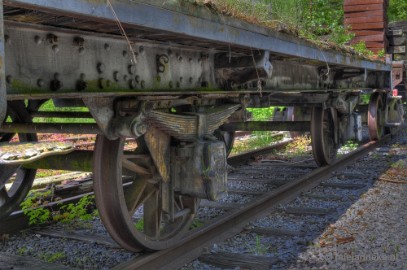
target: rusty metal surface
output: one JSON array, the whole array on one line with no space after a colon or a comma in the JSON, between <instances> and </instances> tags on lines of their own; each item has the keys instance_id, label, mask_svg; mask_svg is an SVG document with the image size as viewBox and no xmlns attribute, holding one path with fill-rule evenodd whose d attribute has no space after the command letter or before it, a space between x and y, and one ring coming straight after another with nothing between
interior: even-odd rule
<instances>
[{"instance_id":1,"label":"rusty metal surface","mask_svg":"<svg viewBox=\"0 0 407 270\"><path fill-rule=\"evenodd\" d=\"M74 146L72 142L26 142L22 143L6 143L0 144L0 164L11 165L17 165L32 162L47 156L67 154L74 150Z\"/></svg>"},{"instance_id":2,"label":"rusty metal surface","mask_svg":"<svg viewBox=\"0 0 407 270\"><path fill-rule=\"evenodd\" d=\"M404 61L394 61L392 65L392 89L395 89L396 86L403 82L404 63Z\"/></svg>"},{"instance_id":3,"label":"rusty metal surface","mask_svg":"<svg viewBox=\"0 0 407 270\"><path fill-rule=\"evenodd\" d=\"M166 9L159 5L154 6L145 1L145 3L125 1L114 1L113 6L120 21L128 30L130 38L133 30L145 31L145 36L170 41L184 42L191 45L198 44L203 47L208 47L207 43L226 48L230 46L247 49L251 48L268 51L279 55L283 55L316 61L324 64L343 65L385 71L390 71L389 66L381 63L368 61L359 59L329 50L322 49L305 41L282 34L266 30L259 26L259 31L247 30L244 23L236 23L233 19L223 18L223 24L213 19L203 18ZM11 7L37 11L31 21L47 24L83 28L93 26L86 26L86 22L92 21L100 24L95 26L99 31L118 32L115 19L109 7L104 1L84 0L59 1L55 0L8 0L3 3L10 8L10 20L15 14L24 13ZM70 16L84 21L78 23L70 21Z\"/></svg>"},{"instance_id":4,"label":"rusty metal surface","mask_svg":"<svg viewBox=\"0 0 407 270\"><path fill-rule=\"evenodd\" d=\"M121 264L113 269L177 269L196 258L201 254L203 247L215 243L232 236L241 231L248 222L254 218L267 214L276 209L280 204L291 200L299 194L316 186L325 179L329 177L331 172L339 169L367 154L379 145L379 142L371 142L366 144L359 149L345 156L328 166L317 169L310 174L289 183L268 194L264 195L257 200L247 205L244 209L240 209L232 212L206 227L202 228L199 232L187 237L174 248L165 250L141 257ZM391 136L386 136L387 140Z\"/></svg>"},{"instance_id":5,"label":"rusty metal surface","mask_svg":"<svg viewBox=\"0 0 407 270\"><path fill-rule=\"evenodd\" d=\"M4 123L0 128L0 132L11 133L19 132L26 133L60 133L83 134L101 134L101 130L99 128L96 124L87 124L83 123L81 124L49 123Z\"/></svg>"}]
</instances>

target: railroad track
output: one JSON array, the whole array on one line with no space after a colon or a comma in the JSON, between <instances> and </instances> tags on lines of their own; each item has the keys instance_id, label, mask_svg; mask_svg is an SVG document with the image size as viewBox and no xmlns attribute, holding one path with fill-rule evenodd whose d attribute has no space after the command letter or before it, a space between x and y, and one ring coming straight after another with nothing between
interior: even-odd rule
<instances>
[{"instance_id":1,"label":"railroad track","mask_svg":"<svg viewBox=\"0 0 407 270\"><path fill-rule=\"evenodd\" d=\"M203 250L214 243L218 243L239 233L254 219L280 210L281 204L286 204L296 198L302 193L319 186L342 188L361 188L360 184L321 183L330 177L332 172L343 168L376 148L381 144L389 140L392 136L388 135L378 142L370 142L363 145L356 150L342 157L331 165L315 169L315 163L306 165L282 166L290 169L286 171L286 176L294 172L293 167L301 168L302 173L294 173L294 177L287 177L287 181L278 181L266 172L267 177L263 177L263 182L273 183L276 188L258 196L250 202L229 208L230 211L213 221L208 225L193 232L189 235L174 248L142 256L128 262L119 265L113 269L177 269L199 257L202 261L224 267L246 267L250 269L268 269L279 260L272 258L266 258L259 256L245 256L241 254L232 254L223 252L203 255ZM296 215L300 214L321 215L327 214L326 209L304 208L298 207L296 208L287 208L286 211ZM258 229L258 233L269 234L290 234L295 235L298 233L285 230L276 230ZM242 170L247 172L254 173L244 166Z\"/></svg>"},{"instance_id":2,"label":"railroad track","mask_svg":"<svg viewBox=\"0 0 407 270\"><path fill-rule=\"evenodd\" d=\"M139 255L133 260L117 265L114 269L177 269L199 257L201 262L213 263L218 260L213 258L219 257L226 258L233 255L223 253L202 255L203 248L239 233L251 221L256 217L281 210L278 206L293 200L301 193L321 184L320 182L329 177L332 170L336 171L370 151L378 146L379 142L371 142L350 154L343 157L331 166L316 169L315 163L307 158L301 163L292 164L286 163L276 163L270 164L269 160L254 163L250 165L233 165L237 167L229 175L229 197L244 203L239 204L225 200L221 203L212 204L206 201L201 202L204 209L213 209L212 213L216 213L205 222L203 226L190 232L181 243L174 248L146 255ZM104 238L87 237L64 233L45 229L36 233L46 236L61 238L75 239L79 241L89 241L117 248L114 243ZM228 163L239 164L255 155L263 154L273 149L263 149L237 158L237 156L230 159ZM251 186L268 186L267 190L259 191L234 188L236 182L244 182ZM257 256L258 261L264 264L270 263L270 260L263 261L261 256ZM229 264L233 268L232 260L236 265L236 259L230 259ZM295 232L280 231L280 233L296 234ZM280 148L284 146L285 142L274 147ZM262 233L279 233L271 230ZM204 214L197 217L204 220ZM7 227L16 226L9 223ZM21 225L21 221L14 221ZM316 209L307 209L312 212ZM5 228L1 223L0 228ZM270 175L270 170L274 172ZM385 140L390 139L386 136ZM290 210L299 211L294 209Z\"/></svg>"}]
</instances>

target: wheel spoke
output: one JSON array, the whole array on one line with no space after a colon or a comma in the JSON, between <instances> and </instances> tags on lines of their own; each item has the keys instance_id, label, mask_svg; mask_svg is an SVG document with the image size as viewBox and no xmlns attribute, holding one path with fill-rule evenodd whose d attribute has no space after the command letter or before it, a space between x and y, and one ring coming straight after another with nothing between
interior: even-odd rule
<instances>
[{"instance_id":1,"label":"wheel spoke","mask_svg":"<svg viewBox=\"0 0 407 270\"><path fill-rule=\"evenodd\" d=\"M17 170L20 166L21 165L0 165L0 188L4 187L4 186Z\"/></svg>"},{"instance_id":2,"label":"wheel spoke","mask_svg":"<svg viewBox=\"0 0 407 270\"><path fill-rule=\"evenodd\" d=\"M162 209L161 205L160 200L159 192L155 192L154 195L149 197L144 203L144 210L143 214L144 218L144 233L154 239L158 239L160 232L161 219Z\"/></svg>"},{"instance_id":3,"label":"wheel spoke","mask_svg":"<svg viewBox=\"0 0 407 270\"><path fill-rule=\"evenodd\" d=\"M0 206L3 206L10 198L5 187L3 187L0 191Z\"/></svg>"},{"instance_id":4,"label":"wheel spoke","mask_svg":"<svg viewBox=\"0 0 407 270\"><path fill-rule=\"evenodd\" d=\"M122 164L123 168L128 170L139 175L151 175L151 174L148 169L145 168L137 164L131 160L129 159L133 157L131 156L124 155L122 159Z\"/></svg>"}]
</instances>

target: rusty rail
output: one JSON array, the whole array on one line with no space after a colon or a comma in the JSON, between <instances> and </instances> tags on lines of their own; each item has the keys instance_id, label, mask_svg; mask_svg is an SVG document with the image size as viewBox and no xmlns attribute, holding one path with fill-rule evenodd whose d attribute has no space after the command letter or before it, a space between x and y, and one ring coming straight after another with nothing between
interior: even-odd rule
<instances>
[{"instance_id":1,"label":"rusty rail","mask_svg":"<svg viewBox=\"0 0 407 270\"><path fill-rule=\"evenodd\" d=\"M232 212L222 217L215 222L192 233L186 237L174 248L145 255L119 265L113 269L176 269L193 260L201 255L203 248L211 244L225 239L231 237L242 230L247 223L255 218L265 215L275 210L279 204L290 201L295 198L301 193L318 185L329 176L333 170L337 170L353 162L386 141L391 138L391 135L387 135L380 141L369 142L358 149L342 157L333 164L329 166L319 168L304 177L280 187L273 191L260 197L257 201L250 203L245 207Z\"/></svg>"}]
</instances>

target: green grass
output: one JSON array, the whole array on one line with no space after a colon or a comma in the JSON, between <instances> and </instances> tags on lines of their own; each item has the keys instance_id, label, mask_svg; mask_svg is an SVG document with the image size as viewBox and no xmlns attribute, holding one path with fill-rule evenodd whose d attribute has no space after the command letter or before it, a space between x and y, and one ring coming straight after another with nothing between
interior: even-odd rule
<instances>
[{"instance_id":1,"label":"green grass","mask_svg":"<svg viewBox=\"0 0 407 270\"><path fill-rule=\"evenodd\" d=\"M33 119L34 124L35 123L95 123L95 120L92 118L82 119L84 118L54 118L56 117L49 118L37 117ZM52 100L49 100L43 104L40 108L39 112L89 112L88 108L84 107L55 107L55 106Z\"/></svg>"}]
</instances>

